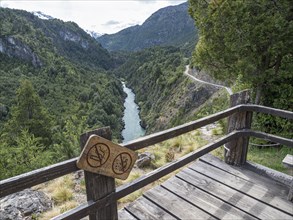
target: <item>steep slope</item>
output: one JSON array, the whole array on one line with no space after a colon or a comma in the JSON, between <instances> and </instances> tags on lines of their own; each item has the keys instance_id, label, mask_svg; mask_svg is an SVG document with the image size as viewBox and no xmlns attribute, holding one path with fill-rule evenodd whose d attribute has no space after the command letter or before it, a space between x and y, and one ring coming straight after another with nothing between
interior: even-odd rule
<instances>
[{"instance_id":1,"label":"steep slope","mask_svg":"<svg viewBox=\"0 0 293 220\"><path fill-rule=\"evenodd\" d=\"M133 53L127 61L117 69L116 69L114 73L119 76L125 78L126 82L129 87L133 88L136 94L136 100L141 108L142 125L147 128L147 133L158 131L178 125L187 121L187 116L197 108L207 101L218 89L218 88L200 83L194 82L184 75L183 74L185 67L184 59L180 49L173 47L154 47Z\"/></svg>"},{"instance_id":2,"label":"steep slope","mask_svg":"<svg viewBox=\"0 0 293 220\"><path fill-rule=\"evenodd\" d=\"M0 168L1 172L0 179L38 168L42 165L46 165L77 156L80 150L78 141L79 135L89 129L111 126L114 139L119 139L123 124L122 120L124 96L121 82L107 73L106 69L110 68L113 64L108 52L74 23L63 22L55 19L43 20L32 14L24 11L0 8L0 152ZM36 124L46 128L48 135L39 134ZM35 114L39 108L42 114ZM38 115L46 115L46 122L43 117Z\"/></svg>"},{"instance_id":3,"label":"steep slope","mask_svg":"<svg viewBox=\"0 0 293 220\"><path fill-rule=\"evenodd\" d=\"M13 103L15 92L19 84L20 79L29 79L37 89L39 94L52 114L62 118L66 115L74 115L78 113L81 116L87 116L87 123L89 127L100 125L112 125L116 136L118 135L122 126L118 124L123 113L123 94L122 87L119 82L106 74L105 70L113 65L112 59L107 51L101 47L98 43L75 24L71 22L65 22L55 19L43 20L32 14L25 11L0 8L0 58L1 86L0 97L0 123L9 118L9 110ZM103 111L98 114L94 113L96 110Z\"/></svg>"},{"instance_id":4,"label":"steep slope","mask_svg":"<svg viewBox=\"0 0 293 220\"><path fill-rule=\"evenodd\" d=\"M163 46L168 45L176 46L185 48L189 50L194 48L194 45L197 39L197 31L194 25L194 22L191 18L188 13L188 3L184 3L176 6L170 6L159 10L152 15L140 26L138 25L127 28L115 34L105 35L98 38L97 39L104 47L111 51L123 50L130 51L136 51L153 46L159 45Z\"/></svg>"},{"instance_id":5,"label":"steep slope","mask_svg":"<svg viewBox=\"0 0 293 220\"><path fill-rule=\"evenodd\" d=\"M31 13L25 11L0 8L0 18L1 24L0 28L1 52L4 53L11 47L13 51L17 49L13 46L13 41L18 42L26 46L36 53L42 56L47 56L43 53L44 49L52 51L62 56L79 65L81 64L88 67L97 68L109 69L113 63L108 52L88 34L76 24L72 22L64 22L58 19L41 19L37 16ZM14 54L19 58L24 58L19 55L24 53L25 51ZM13 55L9 53L11 57Z\"/></svg>"}]
</instances>

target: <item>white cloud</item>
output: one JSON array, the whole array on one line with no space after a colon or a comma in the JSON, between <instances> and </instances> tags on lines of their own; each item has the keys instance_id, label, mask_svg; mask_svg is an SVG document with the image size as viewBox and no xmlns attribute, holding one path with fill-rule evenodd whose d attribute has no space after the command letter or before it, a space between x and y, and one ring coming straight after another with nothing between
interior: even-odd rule
<instances>
[{"instance_id":1,"label":"white cloud","mask_svg":"<svg viewBox=\"0 0 293 220\"><path fill-rule=\"evenodd\" d=\"M107 21L106 23L102 24L104 26L108 26L117 25L121 23L121 22L113 20L109 20L111 21Z\"/></svg>"},{"instance_id":2,"label":"white cloud","mask_svg":"<svg viewBox=\"0 0 293 220\"><path fill-rule=\"evenodd\" d=\"M55 1L45 0L29 0L31 1L23 0L1 0L1 6L6 7L26 10L29 11L40 11L47 15L67 21L74 21L81 27L85 29L93 30L100 33L114 33L130 25L141 24L153 13L159 9L166 6L179 4L187 0L146 0L98 0L86 1L78 0L72 1L68 0L64 1L54 0Z\"/></svg>"}]
</instances>

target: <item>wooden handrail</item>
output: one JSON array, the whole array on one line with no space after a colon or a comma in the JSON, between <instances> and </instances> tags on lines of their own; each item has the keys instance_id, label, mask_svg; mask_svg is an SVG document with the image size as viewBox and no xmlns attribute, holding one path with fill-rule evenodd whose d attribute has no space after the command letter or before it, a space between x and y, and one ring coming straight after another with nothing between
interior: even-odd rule
<instances>
[{"instance_id":1,"label":"wooden handrail","mask_svg":"<svg viewBox=\"0 0 293 220\"><path fill-rule=\"evenodd\" d=\"M55 164L42 168L25 173L17 176L13 177L0 181L0 198L5 196L22 190L31 187L57 178L78 170L79 170L76 165L77 158L73 158L73 159L68 160Z\"/></svg>"},{"instance_id":2,"label":"wooden handrail","mask_svg":"<svg viewBox=\"0 0 293 220\"><path fill-rule=\"evenodd\" d=\"M54 220L61 219L72 219L81 218L87 216L91 208L92 209L99 209L108 205L112 202L117 200L141 188L182 167L217 148L230 141L241 136L241 131L235 131L221 138L215 142L208 144L201 148L165 165L140 177L129 183L121 186L116 189L116 192L110 194L102 199L97 201L93 201L85 203L80 206L66 212L54 218Z\"/></svg>"},{"instance_id":3,"label":"wooden handrail","mask_svg":"<svg viewBox=\"0 0 293 220\"><path fill-rule=\"evenodd\" d=\"M279 137L262 132L258 132L248 129L231 132L230 134L226 135L219 139L215 142L208 144L195 151L188 154L157 169L138 178L131 182L121 186L117 188L115 193L113 193L102 199L97 201L93 201L85 203L54 218L54 220L65 219L71 220L69 219L81 218L87 216L91 209L99 209L108 205L141 188L159 179L164 176L169 174L193 161L206 154L214 150L232 140L241 137L248 136L252 136L260 138L266 138L269 140L292 147L293 147L293 140Z\"/></svg>"},{"instance_id":4,"label":"wooden handrail","mask_svg":"<svg viewBox=\"0 0 293 220\"><path fill-rule=\"evenodd\" d=\"M290 147L293 147L293 139L291 139L285 138L270 134L268 134L264 132L256 131L249 129L245 129L241 130L241 136L243 136L254 137L263 139L267 140L280 144Z\"/></svg>"},{"instance_id":5,"label":"wooden handrail","mask_svg":"<svg viewBox=\"0 0 293 220\"><path fill-rule=\"evenodd\" d=\"M293 147L293 139L288 139L265 133L248 129L244 129L242 130L234 131L214 142L184 156L183 157L147 174L128 184L118 187L115 192L97 201L90 201L78 207L60 215L55 219L74 219L83 217L88 215L92 209L97 209L105 206L115 201L166 175L182 167L203 155L213 150L234 139L253 136L254 137L270 140L274 142ZM249 111L269 114L293 120L293 112L255 105L238 105L228 109L194 121L160 132L140 138L122 145L130 149L135 150L141 149L154 144L170 139L212 123L232 115L236 113ZM4 180L0 181L0 198L5 196L48 181L70 173L79 170L76 165L77 157L69 160L46 167L23 174Z\"/></svg>"},{"instance_id":6,"label":"wooden handrail","mask_svg":"<svg viewBox=\"0 0 293 220\"><path fill-rule=\"evenodd\" d=\"M0 198L5 196L22 190L53 179L57 178L75 171L79 170L76 166L77 157L69 160L43 168L39 169L23 174L1 181L0 182ZM180 135L196 129L209 124L215 122L228 116L238 111L239 111L240 105L235 107L231 108L200 119L160 132L149 135L121 145L130 149L135 150L141 149L146 147Z\"/></svg>"},{"instance_id":7,"label":"wooden handrail","mask_svg":"<svg viewBox=\"0 0 293 220\"><path fill-rule=\"evenodd\" d=\"M245 112L243 111L248 111L262 113L269 114L271 115L280 117L285 118L291 120L293 120L293 112L285 110L278 109L265 106L256 105L252 104L246 104L244 105L238 105L240 111Z\"/></svg>"},{"instance_id":8,"label":"wooden handrail","mask_svg":"<svg viewBox=\"0 0 293 220\"><path fill-rule=\"evenodd\" d=\"M122 145L123 146L133 150L138 150L146 147L152 145L156 144L161 142L178 136L189 132L215 122L219 120L227 117L241 110L241 105L239 105L217 113L211 115L200 119L183 124L163 131L139 138Z\"/></svg>"}]
</instances>

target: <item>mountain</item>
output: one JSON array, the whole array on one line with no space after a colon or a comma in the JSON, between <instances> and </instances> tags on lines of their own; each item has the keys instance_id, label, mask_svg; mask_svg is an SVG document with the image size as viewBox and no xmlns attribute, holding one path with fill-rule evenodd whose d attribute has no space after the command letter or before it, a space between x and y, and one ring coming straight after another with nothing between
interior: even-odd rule
<instances>
[{"instance_id":1,"label":"mountain","mask_svg":"<svg viewBox=\"0 0 293 220\"><path fill-rule=\"evenodd\" d=\"M22 59L24 58L24 54L33 52L39 56L34 58L39 59L43 51L46 49L53 51L62 56L77 64L81 64L93 68L100 68L107 69L111 68L113 63L109 54L105 49L88 34L76 24L72 22L64 22L58 19L39 19L40 13L36 15L22 10L14 10L1 8L0 21L1 21L0 32L0 44L2 52ZM19 51L17 50L24 47L28 48L24 51ZM30 55L32 60L34 56Z\"/></svg>"},{"instance_id":2,"label":"mountain","mask_svg":"<svg viewBox=\"0 0 293 220\"><path fill-rule=\"evenodd\" d=\"M85 30L90 36L96 39L97 38L101 36L103 35L99 33L94 31L89 30Z\"/></svg>"},{"instance_id":3,"label":"mountain","mask_svg":"<svg viewBox=\"0 0 293 220\"><path fill-rule=\"evenodd\" d=\"M138 25L127 28L115 34L107 34L103 35L96 40L102 44L103 48L104 47L110 51L116 51L120 50L131 51L137 51L146 48L158 45L164 46L169 45L174 46L178 46L189 50L193 50L195 43L197 39L197 31L195 27L193 19L189 16L188 11L188 2L175 6L171 6L163 8L159 10L150 16L142 25Z\"/></svg>"},{"instance_id":4,"label":"mountain","mask_svg":"<svg viewBox=\"0 0 293 220\"><path fill-rule=\"evenodd\" d=\"M119 140L123 124L122 120L124 107L123 108L124 96L121 82L106 71L115 65L110 55L99 43L76 24L72 22L66 22L56 19L41 19L37 16L27 11L4 8L0 8L0 145L0 159L5 158L7 146L12 150L17 150L19 146L32 143L24 139L32 138L42 150L53 153L47 160L51 163L66 159L77 155L79 151L78 136L86 130L107 126L111 127L114 139ZM39 135L36 128L32 129L33 125L42 124L51 134L46 137ZM48 115L48 123L44 123L43 117L38 117L33 114L36 104L31 102L35 102L43 115ZM7 163L0 160L0 170L2 165ZM23 103L28 104L32 103L27 109ZM20 118L19 112L25 112Z\"/></svg>"},{"instance_id":5,"label":"mountain","mask_svg":"<svg viewBox=\"0 0 293 220\"><path fill-rule=\"evenodd\" d=\"M34 11L33 14L41 19L47 20L51 19L55 19L53 17L45 14L39 11Z\"/></svg>"}]
</instances>

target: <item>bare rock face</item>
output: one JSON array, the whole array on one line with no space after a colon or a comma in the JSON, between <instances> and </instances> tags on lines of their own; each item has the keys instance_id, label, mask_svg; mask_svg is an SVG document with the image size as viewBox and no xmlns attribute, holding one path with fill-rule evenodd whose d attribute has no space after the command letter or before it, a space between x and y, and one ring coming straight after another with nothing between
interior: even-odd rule
<instances>
[{"instance_id":1,"label":"bare rock face","mask_svg":"<svg viewBox=\"0 0 293 220\"><path fill-rule=\"evenodd\" d=\"M11 36L7 36L9 37L1 37L0 40L0 53L2 53L7 55L10 57L15 57L32 63L34 67L40 67L43 65L41 61L37 55L36 54L30 47L19 40Z\"/></svg>"},{"instance_id":2,"label":"bare rock face","mask_svg":"<svg viewBox=\"0 0 293 220\"><path fill-rule=\"evenodd\" d=\"M22 219L32 219L32 215L36 216L45 211L52 208L52 202L43 192L31 190L32 189L26 189L26 190L19 192L13 194L5 197L0 200L0 219L6 220L11 219L15 220Z\"/></svg>"}]
</instances>

